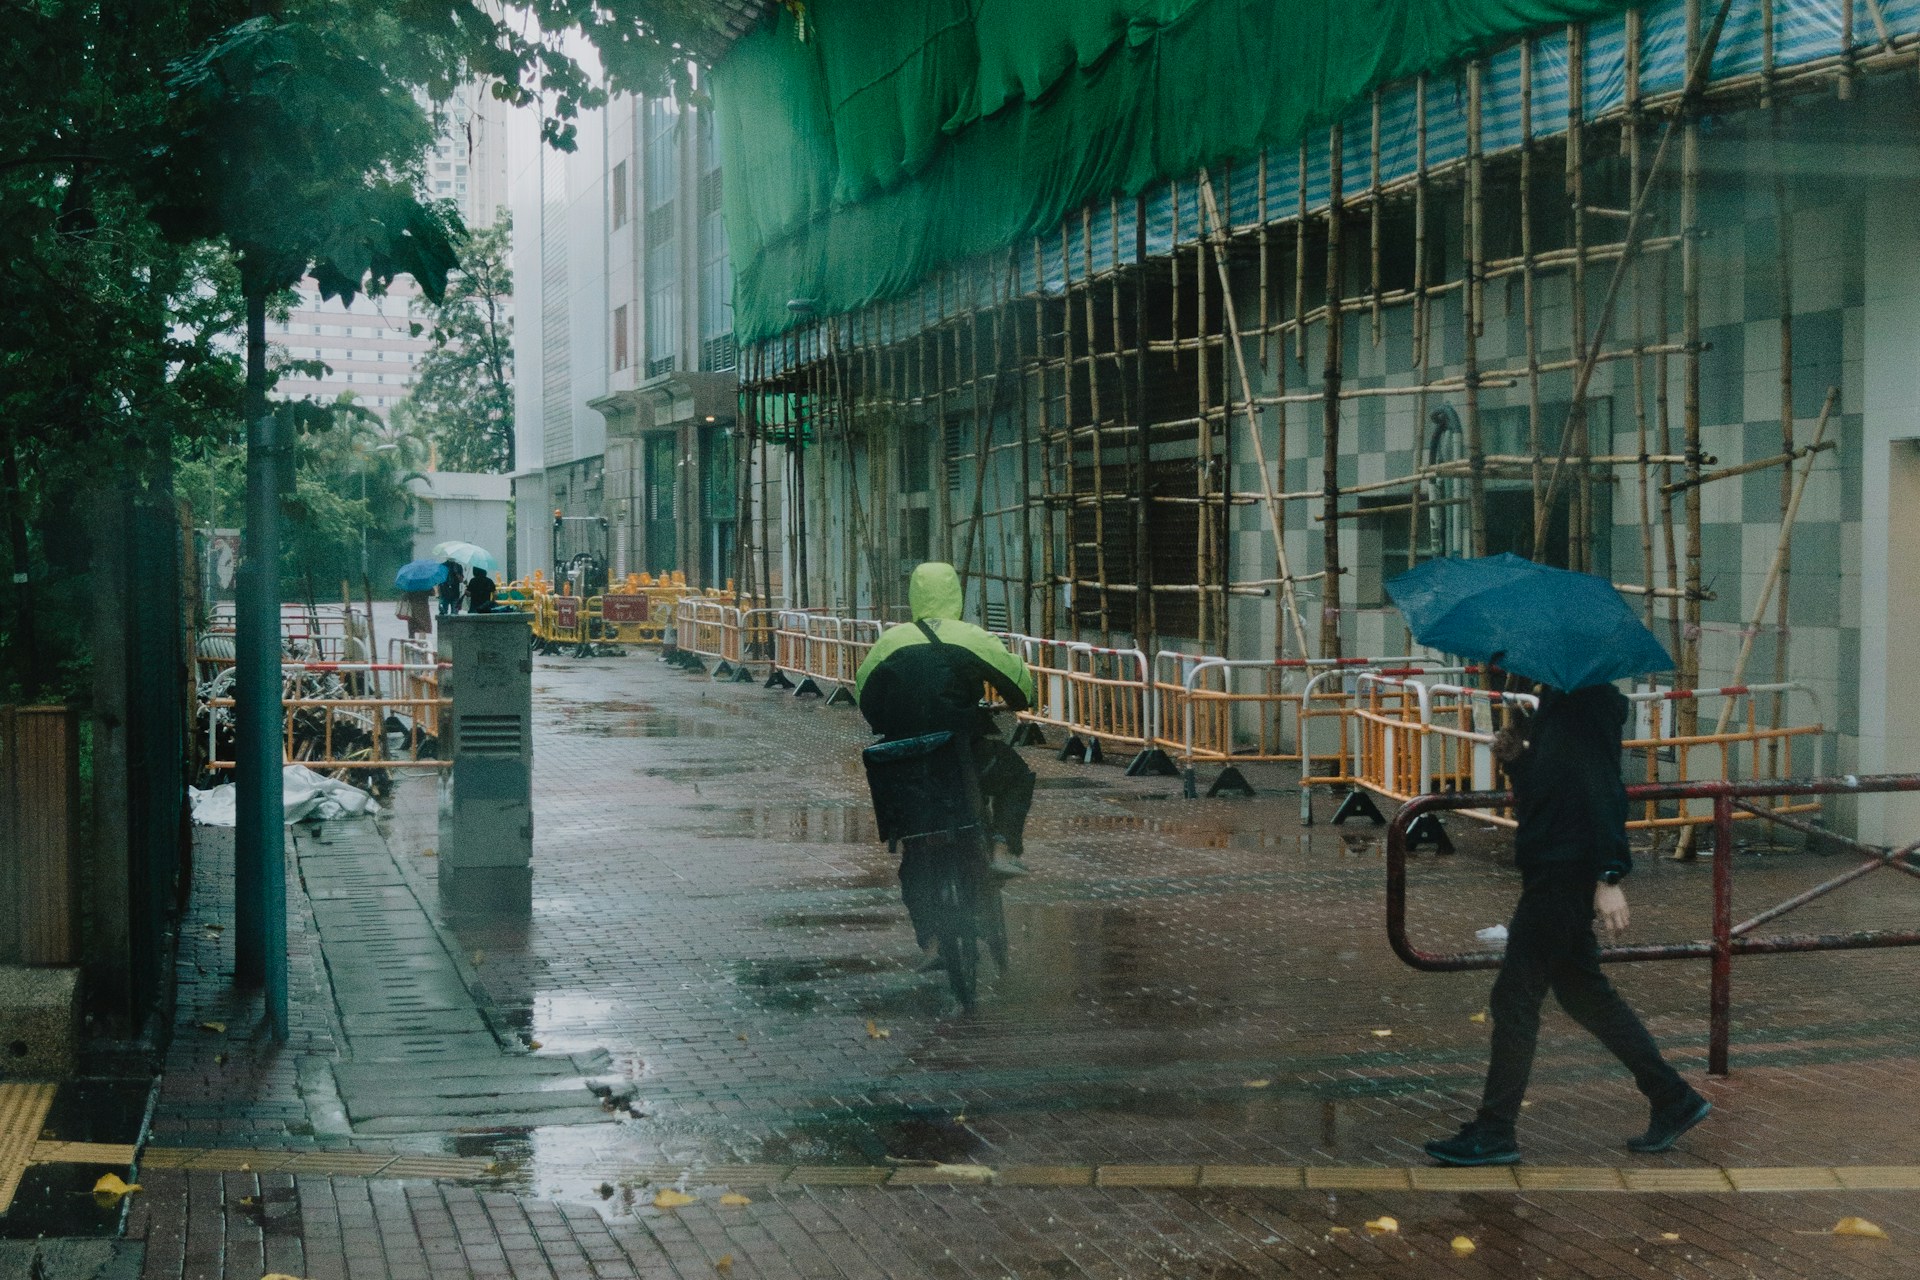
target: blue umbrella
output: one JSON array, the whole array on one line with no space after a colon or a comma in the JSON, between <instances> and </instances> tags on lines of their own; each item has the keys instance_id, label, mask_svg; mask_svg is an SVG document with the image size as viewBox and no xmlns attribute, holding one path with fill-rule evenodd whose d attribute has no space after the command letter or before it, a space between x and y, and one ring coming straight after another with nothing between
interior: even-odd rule
<instances>
[{"instance_id":1,"label":"blue umbrella","mask_svg":"<svg viewBox=\"0 0 1920 1280\"><path fill-rule=\"evenodd\" d=\"M1510 553L1473 559L1440 558L1423 564L1385 584L1420 644L1478 662L1503 655L1500 666L1537 682L1568 691L1641 674L1674 669L1674 660L1608 581L1595 576L1538 565Z\"/></svg>"},{"instance_id":2,"label":"blue umbrella","mask_svg":"<svg viewBox=\"0 0 1920 1280\"><path fill-rule=\"evenodd\" d=\"M407 563L400 568L396 574L395 585L398 590L405 592L430 590L445 581L448 572L444 562L423 559Z\"/></svg>"}]
</instances>

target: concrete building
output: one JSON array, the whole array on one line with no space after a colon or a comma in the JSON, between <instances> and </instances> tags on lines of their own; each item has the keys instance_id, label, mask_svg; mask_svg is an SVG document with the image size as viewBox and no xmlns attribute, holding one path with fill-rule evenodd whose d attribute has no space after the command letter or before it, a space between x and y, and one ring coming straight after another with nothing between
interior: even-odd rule
<instances>
[{"instance_id":1,"label":"concrete building","mask_svg":"<svg viewBox=\"0 0 1920 1280\"><path fill-rule=\"evenodd\" d=\"M497 555L504 569L507 563L512 492L510 477L494 474L432 471L414 478L407 484L414 501L413 559L427 558L435 545L448 541L464 541L476 544Z\"/></svg>"},{"instance_id":2,"label":"concrete building","mask_svg":"<svg viewBox=\"0 0 1920 1280\"><path fill-rule=\"evenodd\" d=\"M720 208L722 180L708 112L668 99L622 95L579 121L579 147L570 155L528 146L514 172L517 473L519 564L549 570L581 554L601 557L610 573L683 571L690 581L720 586L734 576L737 492L744 479L734 441L737 394L731 312L731 278Z\"/></svg>"},{"instance_id":3,"label":"concrete building","mask_svg":"<svg viewBox=\"0 0 1920 1280\"><path fill-rule=\"evenodd\" d=\"M323 299L313 280L301 282L297 301L284 322L269 323L269 340L284 358L324 361L329 371L318 376L289 375L282 378L277 391L282 397L333 400L347 394L384 419L413 385L419 361L431 346L425 335L412 334L420 292L410 276L397 279L384 297L357 297L350 306ZM440 133L426 162L426 193L431 199L452 201L468 227L490 226L507 202L509 115L479 84L465 88L439 110Z\"/></svg>"}]
</instances>

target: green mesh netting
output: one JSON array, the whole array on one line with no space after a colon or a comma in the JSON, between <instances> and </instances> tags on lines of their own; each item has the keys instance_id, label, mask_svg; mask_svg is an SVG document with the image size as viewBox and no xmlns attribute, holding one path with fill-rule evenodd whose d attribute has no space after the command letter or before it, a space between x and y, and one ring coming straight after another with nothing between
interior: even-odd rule
<instances>
[{"instance_id":1,"label":"green mesh netting","mask_svg":"<svg viewBox=\"0 0 1920 1280\"><path fill-rule=\"evenodd\" d=\"M717 137L726 174L725 213L735 274L735 331L743 342L766 338L790 325L789 299L812 298L821 314L838 314L903 291L939 266L1000 248L1051 226L1088 201L1137 194L1155 183L1298 140L1306 130L1327 125L1381 84L1437 69L1526 31L1618 13L1641 0L807 0L804 42L791 13L739 42L712 74Z\"/></svg>"}]
</instances>

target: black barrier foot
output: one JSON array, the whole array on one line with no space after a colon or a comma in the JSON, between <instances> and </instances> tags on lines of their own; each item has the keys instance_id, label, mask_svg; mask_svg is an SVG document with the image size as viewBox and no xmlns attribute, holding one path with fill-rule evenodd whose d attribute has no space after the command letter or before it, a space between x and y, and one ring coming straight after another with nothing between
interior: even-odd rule
<instances>
[{"instance_id":1,"label":"black barrier foot","mask_svg":"<svg viewBox=\"0 0 1920 1280\"><path fill-rule=\"evenodd\" d=\"M684 668L689 672L702 675L706 675L706 668L703 662L697 657L689 655L683 664Z\"/></svg>"},{"instance_id":2,"label":"black barrier foot","mask_svg":"<svg viewBox=\"0 0 1920 1280\"><path fill-rule=\"evenodd\" d=\"M794 688L793 682L779 669L775 668L770 671L769 676L762 686L767 689L773 689L790 690Z\"/></svg>"},{"instance_id":3,"label":"black barrier foot","mask_svg":"<svg viewBox=\"0 0 1920 1280\"><path fill-rule=\"evenodd\" d=\"M1183 781L1182 792L1185 799L1198 799L1197 774L1193 768L1189 767L1182 772Z\"/></svg>"},{"instance_id":4,"label":"black barrier foot","mask_svg":"<svg viewBox=\"0 0 1920 1280\"><path fill-rule=\"evenodd\" d=\"M1009 738L1010 745L1015 747L1030 746L1046 746L1045 739L1038 725L1023 721L1017 723Z\"/></svg>"},{"instance_id":5,"label":"black barrier foot","mask_svg":"<svg viewBox=\"0 0 1920 1280\"><path fill-rule=\"evenodd\" d=\"M826 705L830 706L841 705L856 705L856 700L850 689L843 685L837 687L834 693L827 698Z\"/></svg>"},{"instance_id":6,"label":"black barrier foot","mask_svg":"<svg viewBox=\"0 0 1920 1280\"><path fill-rule=\"evenodd\" d=\"M713 675L716 680L726 680L732 678L734 669L731 663L722 658L713 671Z\"/></svg>"},{"instance_id":7,"label":"black barrier foot","mask_svg":"<svg viewBox=\"0 0 1920 1280\"><path fill-rule=\"evenodd\" d=\"M1386 819L1368 794L1363 790L1357 788L1348 792L1336 810L1331 820L1334 825L1340 825L1350 818L1358 816L1368 817L1375 825L1385 825Z\"/></svg>"},{"instance_id":8,"label":"black barrier foot","mask_svg":"<svg viewBox=\"0 0 1920 1280\"><path fill-rule=\"evenodd\" d=\"M1078 735L1070 735L1059 752L1058 758L1063 761L1073 760L1091 764L1097 764L1103 762L1103 753L1098 740L1094 738L1083 739Z\"/></svg>"},{"instance_id":9,"label":"black barrier foot","mask_svg":"<svg viewBox=\"0 0 1920 1280\"><path fill-rule=\"evenodd\" d=\"M1125 770L1125 777L1152 776L1174 777L1179 775L1178 769L1164 750L1157 747L1149 747L1136 754Z\"/></svg>"},{"instance_id":10,"label":"black barrier foot","mask_svg":"<svg viewBox=\"0 0 1920 1280\"><path fill-rule=\"evenodd\" d=\"M1227 766L1206 791L1207 798L1217 798L1224 792L1232 792L1248 797L1254 797L1257 792L1236 766Z\"/></svg>"},{"instance_id":11,"label":"black barrier foot","mask_svg":"<svg viewBox=\"0 0 1920 1280\"><path fill-rule=\"evenodd\" d=\"M799 685L794 689L793 696L797 698L810 696L818 698L825 696L811 676L803 678Z\"/></svg>"},{"instance_id":12,"label":"black barrier foot","mask_svg":"<svg viewBox=\"0 0 1920 1280\"><path fill-rule=\"evenodd\" d=\"M1420 814L1407 828L1407 847L1412 851L1429 844L1435 846L1437 853L1443 856L1454 854L1455 848L1437 814L1429 813Z\"/></svg>"},{"instance_id":13,"label":"black barrier foot","mask_svg":"<svg viewBox=\"0 0 1920 1280\"><path fill-rule=\"evenodd\" d=\"M748 667L744 663L734 668L729 678L732 682L741 683L755 682L756 678Z\"/></svg>"}]
</instances>

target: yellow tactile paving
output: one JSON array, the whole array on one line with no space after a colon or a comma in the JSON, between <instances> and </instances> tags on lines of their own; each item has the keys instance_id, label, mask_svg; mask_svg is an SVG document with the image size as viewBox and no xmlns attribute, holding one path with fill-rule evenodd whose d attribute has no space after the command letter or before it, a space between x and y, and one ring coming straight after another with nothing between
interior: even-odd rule
<instances>
[{"instance_id":1,"label":"yellow tactile paving","mask_svg":"<svg viewBox=\"0 0 1920 1280\"><path fill-rule=\"evenodd\" d=\"M1519 1189L1514 1169L1511 1165L1473 1168L1423 1167L1410 1169L1411 1188L1417 1191L1452 1191L1456 1192L1511 1191Z\"/></svg>"},{"instance_id":2,"label":"yellow tactile paving","mask_svg":"<svg viewBox=\"0 0 1920 1280\"><path fill-rule=\"evenodd\" d=\"M1524 1191L1624 1191L1626 1187L1621 1170L1605 1167L1577 1167L1527 1166L1523 1164L1514 1168L1519 1187Z\"/></svg>"},{"instance_id":3,"label":"yellow tactile paving","mask_svg":"<svg viewBox=\"0 0 1920 1280\"><path fill-rule=\"evenodd\" d=\"M1342 1190L1410 1190L1409 1170L1404 1168L1362 1167L1328 1167L1308 1166L1305 1171L1306 1186L1310 1189Z\"/></svg>"},{"instance_id":4,"label":"yellow tactile paving","mask_svg":"<svg viewBox=\"0 0 1920 1280\"><path fill-rule=\"evenodd\" d=\"M1284 1166L1239 1166L1211 1165L1202 1167L1199 1186L1208 1187L1232 1187L1270 1189L1294 1189L1304 1187L1304 1170L1298 1167Z\"/></svg>"},{"instance_id":5,"label":"yellow tactile paving","mask_svg":"<svg viewBox=\"0 0 1920 1280\"><path fill-rule=\"evenodd\" d=\"M0 1083L0 1215L8 1210L39 1138L57 1088L54 1084L26 1083Z\"/></svg>"},{"instance_id":6,"label":"yellow tactile paving","mask_svg":"<svg viewBox=\"0 0 1920 1280\"><path fill-rule=\"evenodd\" d=\"M31 1162L36 1164L55 1163L97 1164L123 1168L133 1162L135 1148L130 1144L72 1142L43 1140L36 1143L32 1149Z\"/></svg>"},{"instance_id":7,"label":"yellow tactile paving","mask_svg":"<svg viewBox=\"0 0 1920 1280\"><path fill-rule=\"evenodd\" d=\"M1736 1191L1757 1192L1818 1191L1843 1189L1833 1169L1814 1167L1762 1167L1758 1168L1730 1168L1723 1170Z\"/></svg>"},{"instance_id":8,"label":"yellow tactile paving","mask_svg":"<svg viewBox=\"0 0 1920 1280\"><path fill-rule=\"evenodd\" d=\"M1623 1192L1645 1194L1818 1192L1920 1190L1920 1166L1619 1168L1604 1166L1514 1166L1475 1168L1354 1166L1134 1164L1093 1166L1014 1165L993 1169L988 1176L925 1166L660 1165L627 1167L618 1177L628 1183L687 1181L692 1186L768 1186L779 1184L850 1187L972 1185L1011 1187L1070 1187L1298 1189L1457 1194L1515 1192ZM481 1181L500 1172L491 1162L474 1158L351 1151L304 1151L157 1147L142 1153L144 1168L400 1179ZM52 1099L53 1086L0 1086L0 1157L17 1150L10 1181L0 1164L0 1188L10 1198L27 1163L71 1163L126 1166L135 1151L128 1145L8 1139L22 1131L37 1134Z\"/></svg>"},{"instance_id":9,"label":"yellow tactile paving","mask_svg":"<svg viewBox=\"0 0 1920 1280\"><path fill-rule=\"evenodd\" d=\"M1091 1166L1035 1166L1012 1166L999 1170L996 1181L1001 1185L1038 1187L1085 1186L1091 1185L1094 1171Z\"/></svg>"},{"instance_id":10,"label":"yellow tactile paving","mask_svg":"<svg viewBox=\"0 0 1920 1280\"><path fill-rule=\"evenodd\" d=\"M1189 1187L1197 1185L1200 1166L1190 1165L1101 1165L1096 1172L1095 1185L1113 1187Z\"/></svg>"}]
</instances>

